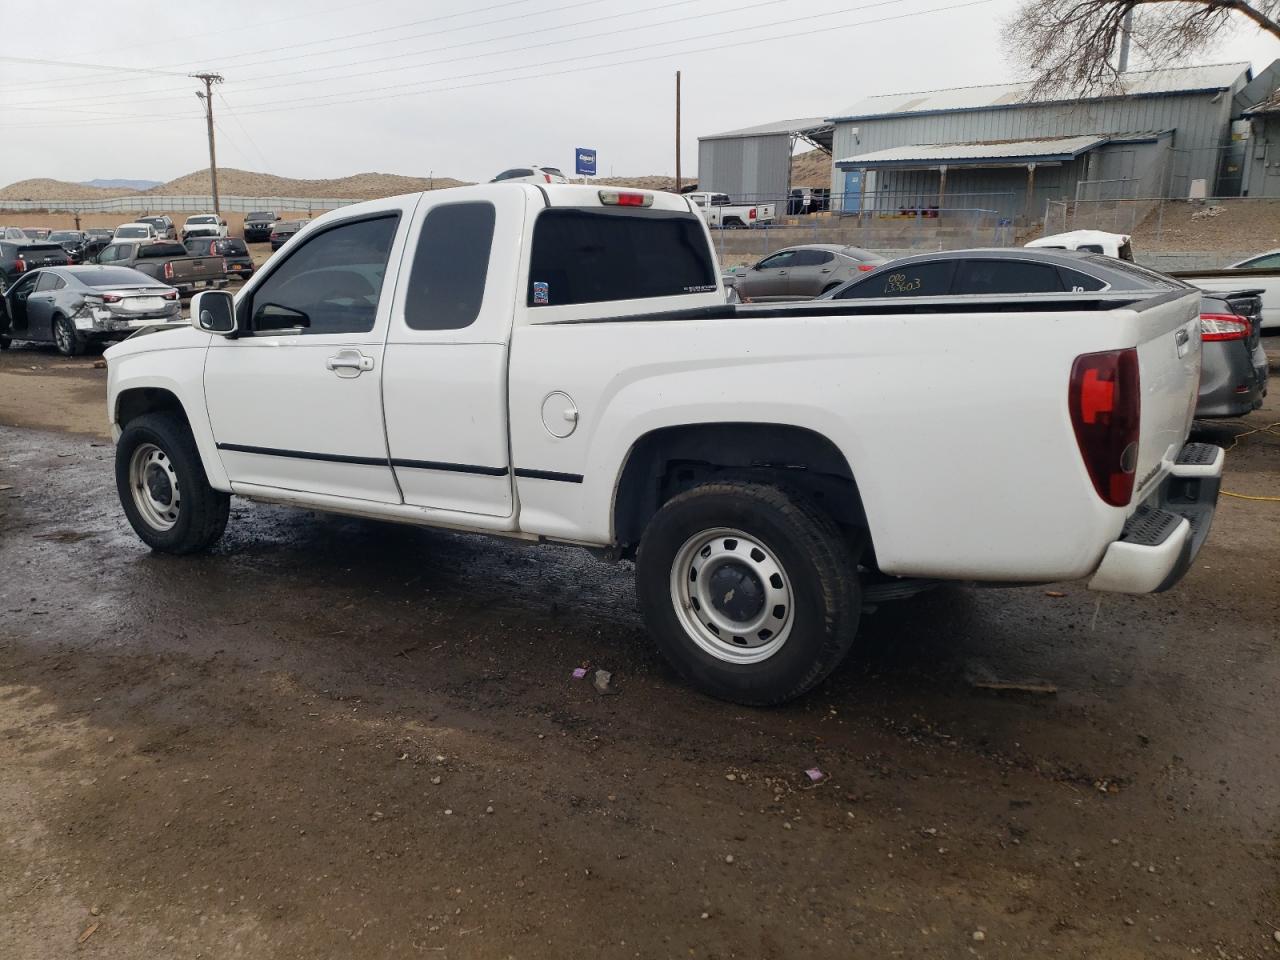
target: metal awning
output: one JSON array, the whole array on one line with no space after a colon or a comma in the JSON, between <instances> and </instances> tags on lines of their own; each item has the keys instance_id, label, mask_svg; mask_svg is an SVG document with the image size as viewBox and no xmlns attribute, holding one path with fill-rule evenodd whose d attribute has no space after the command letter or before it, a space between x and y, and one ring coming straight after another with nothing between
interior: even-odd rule
<instances>
[{"instance_id":1,"label":"metal awning","mask_svg":"<svg viewBox=\"0 0 1280 960\"><path fill-rule=\"evenodd\" d=\"M909 168L1024 166L1031 163L1046 164L1067 162L1112 139L1112 135L1083 135L1079 136L1032 140L1010 141L982 141L962 143L912 145L890 148L837 160L835 166L841 169Z\"/></svg>"},{"instance_id":2,"label":"metal awning","mask_svg":"<svg viewBox=\"0 0 1280 960\"><path fill-rule=\"evenodd\" d=\"M710 140L749 138L785 134L797 139L801 139L830 154L833 145L834 123L821 117L811 117L778 121L699 137L699 141Z\"/></svg>"}]
</instances>

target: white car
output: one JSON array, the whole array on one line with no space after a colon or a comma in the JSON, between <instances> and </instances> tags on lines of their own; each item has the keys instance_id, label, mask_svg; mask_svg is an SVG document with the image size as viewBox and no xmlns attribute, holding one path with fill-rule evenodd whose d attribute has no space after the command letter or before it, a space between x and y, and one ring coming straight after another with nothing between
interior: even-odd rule
<instances>
[{"instance_id":1,"label":"white car","mask_svg":"<svg viewBox=\"0 0 1280 960\"><path fill-rule=\"evenodd\" d=\"M490 181L492 183L506 182L515 183L555 184L566 184L570 182L558 168L533 165L527 167L512 168L504 171Z\"/></svg>"},{"instance_id":2,"label":"white car","mask_svg":"<svg viewBox=\"0 0 1280 960\"><path fill-rule=\"evenodd\" d=\"M227 222L216 214L199 214L188 217L184 222L181 232L181 239L184 243L193 237L212 238L225 238L228 234Z\"/></svg>"},{"instance_id":3,"label":"white car","mask_svg":"<svg viewBox=\"0 0 1280 960\"><path fill-rule=\"evenodd\" d=\"M1088 577L1092 589L1140 594L1170 588L1189 567L1212 523L1223 459L1221 447L1186 443L1200 372L1199 291L1184 287L1111 292L923 297L936 278L883 268L884 296L756 307L726 304L708 226L688 199L668 193L583 186L486 184L370 201L331 211L306 226L238 291L196 294L191 325L132 338L106 351L119 498L133 530L154 550L182 555L208 549L225 531L231 495L327 512L590 548L604 559L635 558L639 601L655 643L684 678L717 697L757 706L785 702L820 683L852 647L862 606L925 589L938 580L1040 583Z\"/></svg>"},{"instance_id":4,"label":"white car","mask_svg":"<svg viewBox=\"0 0 1280 960\"><path fill-rule=\"evenodd\" d=\"M153 224L136 222L123 224L116 228L113 235L113 242L124 240L157 240L161 237Z\"/></svg>"}]
</instances>

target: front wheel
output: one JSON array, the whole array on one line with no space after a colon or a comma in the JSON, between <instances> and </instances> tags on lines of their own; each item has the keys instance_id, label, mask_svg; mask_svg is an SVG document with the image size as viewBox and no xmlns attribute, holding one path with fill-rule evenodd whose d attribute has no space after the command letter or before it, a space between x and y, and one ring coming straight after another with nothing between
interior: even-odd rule
<instances>
[{"instance_id":1,"label":"front wheel","mask_svg":"<svg viewBox=\"0 0 1280 960\"><path fill-rule=\"evenodd\" d=\"M809 502L777 486L743 481L726 481L699 486L668 501L650 522L642 540L637 561L637 590L646 621L662 653L684 679L710 695L737 703L758 706L776 705L798 697L820 683L841 661L852 645L860 612L860 591L853 557L836 523Z\"/></svg>"},{"instance_id":2,"label":"front wheel","mask_svg":"<svg viewBox=\"0 0 1280 960\"><path fill-rule=\"evenodd\" d=\"M11 337L4 335L0 335L0 351L4 351L10 348L12 341Z\"/></svg>"},{"instance_id":3,"label":"front wheel","mask_svg":"<svg viewBox=\"0 0 1280 960\"><path fill-rule=\"evenodd\" d=\"M190 427L175 413L161 412L141 416L128 422L116 446L115 470L118 495L129 522L138 536L155 551L176 554L188 554L206 549L220 538L225 529L229 514L229 495L210 487Z\"/></svg>"},{"instance_id":4,"label":"front wheel","mask_svg":"<svg viewBox=\"0 0 1280 960\"><path fill-rule=\"evenodd\" d=\"M56 348L61 355L67 357L77 356L83 353L85 349L85 340L76 329L73 322L64 315L58 314L53 317L53 334Z\"/></svg>"}]
</instances>

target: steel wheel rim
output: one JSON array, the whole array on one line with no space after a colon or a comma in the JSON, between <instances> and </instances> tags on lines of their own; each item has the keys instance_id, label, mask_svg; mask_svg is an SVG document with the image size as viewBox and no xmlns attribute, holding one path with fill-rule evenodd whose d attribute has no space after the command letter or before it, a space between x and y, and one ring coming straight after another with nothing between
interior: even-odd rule
<instances>
[{"instance_id":1,"label":"steel wheel rim","mask_svg":"<svg viewBox=\"0 0 1280 960\"><path fill-rule=\"evenodd\" d=\"M677 552L671 568L670 591L672 604L684 630L701 650L721 661L738 664L757 664L776 654L787 641L794 621L794 594L789 577L774 551L757 537L733 528L716 528L700 532L689 538Z\"/></svg>"},{"instance_id":2,"label":"steel wheel rim","mask_svg":"<svg viewBox=\"0 0 1280 960\"><path fill-rule=\"evenodd\" d=\"M71 344L70 335L67 329L67 322L64 318L60 318L56 321L54 331L55 339L55 343L61 353L69 353Z\"/></svg>"},{"instance_id":3,"label":"steel wheel rim","mask_svg":"<svg viewBox=\"0 0 1280 960\"><path fill-rule=\"evenodd\" d=\"M133 501L144 521L156 531L166 531L173 528L180 516L180 492L177 474L169 457L161 448L154 444L145 443L138 446L131 455L129 467L129 483Z\"/></svg>"}]
</instances>

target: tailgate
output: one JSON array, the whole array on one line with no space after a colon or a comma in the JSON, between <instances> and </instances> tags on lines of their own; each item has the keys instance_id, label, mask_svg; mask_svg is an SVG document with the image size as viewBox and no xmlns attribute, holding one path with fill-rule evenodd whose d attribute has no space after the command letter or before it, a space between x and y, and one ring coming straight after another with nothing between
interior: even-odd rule
<instances>
[{"instance_id":1,"label":"tailgate","mask_svg":"<svg viewBox=\"0 0 1280 960\"><path fill-rule=\"evenodd\" d=\"M1141 410L1139 452L1131 510L1136 507L1164 474L1186 441L1199 391L1201 348L1199 328L1200 290L1192 289L1154 300L1138 307L1137 346L1141 392Z\"/></svg>"},{"instance_id":2,"label":"tailgate","mask_svg":"<svg viewBox=\"0 0 1280 960\"><path fill-rule=\"evenodd\" d=\"M172 280L191 281L223 277L225 273L223 257L191 257L172 261Z\"/></svg>"}]
</instances>

